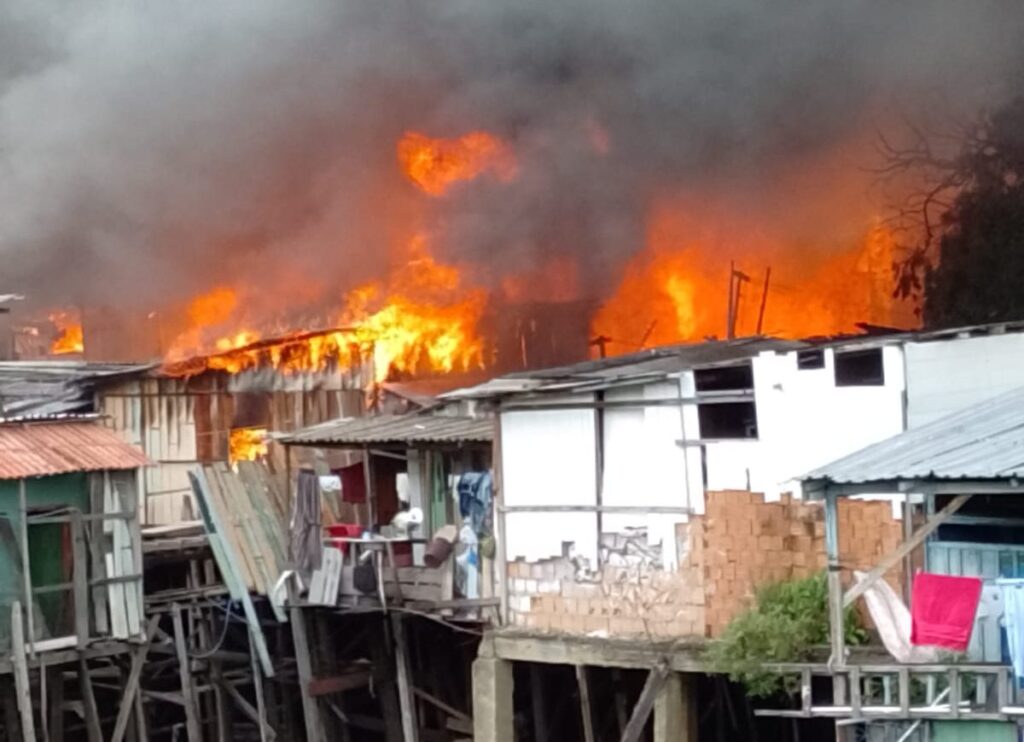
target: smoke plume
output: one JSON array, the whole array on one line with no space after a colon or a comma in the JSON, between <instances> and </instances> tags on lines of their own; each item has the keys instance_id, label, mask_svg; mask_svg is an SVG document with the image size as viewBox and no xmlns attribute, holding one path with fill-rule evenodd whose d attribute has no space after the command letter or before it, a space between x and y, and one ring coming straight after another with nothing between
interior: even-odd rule
<instances>
[{"instance_id":1,"label":"smoke plume","mask_svg":"<svg viewBox=\"0 0 1024 742\"><path fill-rule=\"evenodd\" d=\"M20 291L43 303L92 303L142 309L182 298L219 283L241 281L298 296L338 292L387 268L395 242L414 221L430 231L441 257L474 263L481 281L566 253L578 256L588 284L602 291L624 259L641 248L651 201L674 194L691 207L727 222L732 214L762 219L767 229L821 231L823 222L840 232L850 212L863 213L869 179L857 174L870 164L865 134L922 111L966 111L998 103L1018 80L1024 16L1017 1L831 0L816 3L752 0L521 0L329 0L127 4L104 0L83 4L7 0L0 8L0 291ZM437 200L414 189L395 166L395 144L406 129L443 137L483 129L503 138L515 151L519 175L510 183L484 177ZM813 163L815 177L793 175ZM827 176L847 173L841 185Z\"/></svg>"}]
</instances>

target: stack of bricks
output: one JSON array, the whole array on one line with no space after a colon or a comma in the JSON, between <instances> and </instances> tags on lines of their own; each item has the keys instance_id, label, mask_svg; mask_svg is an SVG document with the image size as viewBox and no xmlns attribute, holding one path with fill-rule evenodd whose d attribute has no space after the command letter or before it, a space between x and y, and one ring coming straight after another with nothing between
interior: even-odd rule
<instances>
[{"instance_id":1,"label":"stack of bricks","mask_svg":"<svg viewBox=\"0 0 1024 742\"><path fill-rule=\"evenodd\" d=\"M765 502L761 494L740 491L721 491L707 494L706 515L676 526L678 568L668 572L652 561L624 566L608 564L593 573L567 557L531 563L520 560L508 563L510 620L513 625L559 633L619 636L680 637L717 636L737 614L750 607L758 587L775 582L808 576L825 568L825 530L823 506L785 496L775 502ZM857 501L845 499L839 503L840 560L848 583L851 569L868 570L897 548L902 538L902 523L894 518L888 501ZM898 566L886 576L897 587L902 574Z\"/></svg>"},{"instance_id":2,"label":"stack of bricks","mask_svg":"<svg viewBox=\"0 0 1024 742\"><path fill-rule=\"evenodd\" d=\"M758 587L783 580L806 577L826 568L824 507L819 503L796 500L784 494L778 502L765 502L761 494L745 492L714 492L708 494L705 527L705 560L708 603L708 636L717 636L737 614L751 605ZM839 504L839 524L840 564L844 568L843 583L850 584L852 569L870 570L888 553L895 551L902 539L902 523L892 517L891 504L887 501L866 501L843 498ZM901 578L901 569L897 566L885 576L897 588Z\"/></svg>"}]
</instances>

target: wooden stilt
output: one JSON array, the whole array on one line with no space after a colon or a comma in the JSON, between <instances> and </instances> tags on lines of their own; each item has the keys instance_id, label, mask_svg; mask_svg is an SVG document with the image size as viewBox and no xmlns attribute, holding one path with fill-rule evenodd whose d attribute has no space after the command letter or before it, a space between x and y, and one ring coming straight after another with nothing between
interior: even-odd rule
<instances>
[{"instance_id":1,"label":"wooden stilt","mask_svg":"<svg viewBox=\"0 0 1024 742\"><path fill-rule=\"evenodd\" d=\"M397 613L391 613L391 619L395 644L395 649L398 690L402 721L403 737L406 742L418 742L419 736L419 730L416 704L412 688L407 644L405 630L404 616Z\"/></svg>"},{"instance_id":2,"label":"wooden stilt","mask_svg":"<svg viewBox=\"0 0 1024 742\"><path fill-rule=\"evenodd\" d=\"M186 726L189 742L202 742L202 735L199 721L199 717L194 690L192 683L192 672L186 646L180 605L175 602L172 606L172 616L174 631L174 638L181 682L183 702L186 718Z\"/></svg>"},{"instance_id":3,"label":"wooden stilt","mask_svg":"<svg viewBox=\"0 0 1024 742\"><path fill-rule=\"evenodd\" d=\"M593 725L593 718L590 700L590 692L586 667L582 665L575 665L575 671L579 691L580 703L580 708L585 742L595 742L595 737Z\"/></svg>"},{"instance_id":4,"label":"wooden stilt","mask_svg":"<svg viewBox=\"0 0 1024 742\"><path fill-rule=\"evenodd\" d=\"M36 742L36 737L32 706L30 684L27 663L25 640L20 601L15 600L12 606L11 615L12 657L14 668L14 674L17 705L20 715L23 739L27 742ZM24 518L24 510L21 517Z\"/></svg>"},{"instance_id":5,"label":"wooden stilt","mask_svg":"<svg viewBox=\"0 0 1024 742\"><path fill-rule=\"evenodd\" d=\"M614 668L612 674L614 689L614 697L615 709L618 733L620 737L624 732L628 722L627 707L624 684L621 670Z\"/></svg>"},{"instance_id":6,"label":"wooden stilt","mask_svg":"<svg viewBox=\"0 0 1024 742\"><path fill-rule=\"evenodd\" d=\"M384 725L385 739L389 742L403 742L403 729L400 721L401 713L395 686L395 681L392 670L393 666L387 643L386 621L381 624L381 629L373 640L372 649L372 662L374 677L374 682L381 708Z\"/></svg>"},{"instance_id":7,"label":"wooden stilt","mask_svg":"<svg viewBox=\"0 0 1024 742\"><path fill-rule=\"evenodd\" d=\"M311 695L309 686L313 676L305 623L305 618L300 608L293 605L290 609L290 620L296 657L302 704L308 742L324 742L325 738L316 699Z\"/></svg>"},{"instance_id":8,"label":"wooden stilt","mask_svg":"<svg viewBox=\"0 0 1024 742\"><path fill-rule=\"evenodd\" d=\"M530 668L530 679L532 712L535 742L549 742L549 724L543 685L543 669L538 663L531 663Z\"/></svg>"},{"instance_id":9,"label":"wooden stilt","mask_svg":"<svg viewBox=\"0 0 1024 742\"><path fill-rule=\"evenodd\" d=\"M102 732L100 727L99 716L91 678L84 653L79 652L78 672L85 724L88 742L103 742Z\"/></svg>"},{"instance_id":10,"label":"wooden stilt","mask_svg":"<svg viewBox=\"0 0 1024 742\"><path fill-rule=\"evenodd\" d=\"M58 667L46 669L48 677L47 686L49 690L49 707L48 735L51 742L63 742L64 734L64 717L63 713L64 695L64 677L61 669Z\"/></svg>"},{"instance_id":11,"label":"wooden stilt","mask_svg":"<svg viewBox=\"0 0 1024 742\"><path fill-rule=\"evenodd\" d=\"M254 690L257 702L257 711L261 742L269 742L276 738L276 734L268 722L266 704L264 696L263 679L260 671L258 658L256 654L255 643L250 635L250 656L253 679Z\"/></svg>"}]
</instances>

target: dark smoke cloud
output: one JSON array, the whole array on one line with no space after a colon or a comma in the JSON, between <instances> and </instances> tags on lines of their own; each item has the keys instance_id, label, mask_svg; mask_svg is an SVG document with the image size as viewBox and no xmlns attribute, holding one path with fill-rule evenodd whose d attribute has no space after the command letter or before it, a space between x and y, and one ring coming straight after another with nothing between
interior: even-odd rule
<instances>
[{"instance_id":1,"label":"dark smoke cloud","mask_svg":"<svg viewBox=\"0 0 1024 742\"><path fill-rule=\"evenodd\" d=\"M719 0L490 0L394 0L127 4L101 1L80 5L7 0L0 8L0 291L21 290L45 302L65 301L146 307L237 277L271 284L282 266L342 289L383 269L397 226L411 223L427 198L404 182L395 164L395 142L406 128L444 136L484 127L511 141L520 163L518 179L506 184L482 180L433 205L428 217L448 255L485 264L494 272L523 267L561 251L584 255L590 283L600 288L624 258L641 247L647 206L653 194L706 188L745 212L791 213L829 186L815 183L804 193L775 193L779 168L816 156L875 122L872 116L937 100L962 111L997 102L1018 80L1024 15L1018 2ZM612 144L608 156L596 156L587 134L588 121L604 127Z\"/></svg>"}]
</instances>

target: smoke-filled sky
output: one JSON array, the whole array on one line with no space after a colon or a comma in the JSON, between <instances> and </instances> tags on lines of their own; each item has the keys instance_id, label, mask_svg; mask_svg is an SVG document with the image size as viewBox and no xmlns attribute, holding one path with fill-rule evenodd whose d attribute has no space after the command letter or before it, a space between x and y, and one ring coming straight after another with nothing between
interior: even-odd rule
<instances>
[{"instance_id":1,"label":"smoke-filled sky","mask_svg":"<svg viewBox=\"0 0 1024 742\"><path fill-rule=\"evenodd\" d=\"M830 192L828 179L782 177L803 163L830 162L825 174L848 168L859 196L871 152L845 143L867 141L864 133L922 111L968 111L996 103L1019 83L1024 12L1018 0L828 0L810 3L793 0L338 0L129 3L99 0L87 3L4 0L0 13L0 292L21 291L43 302L145 307L236 279L349 286L384 269L393 245L417 222L431 229L442 257L474 262L494 272L523 268L560 252L576 254L597 287L643 244L643 225L653 198L676 192L712 202L720 219L758 214L800 230L806 203ZM444 137L484 128L509 142L519 163L518 177L508 184L485 178L434 201L404 180L395 162L395 142L409 128ZM595 153L593 130L607 133L608 154ZM844 209L825 198L839 230Z\"/></svg>"}]
</instances>

